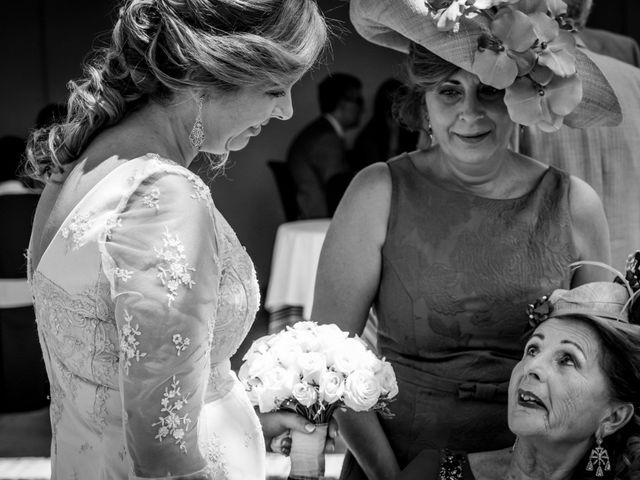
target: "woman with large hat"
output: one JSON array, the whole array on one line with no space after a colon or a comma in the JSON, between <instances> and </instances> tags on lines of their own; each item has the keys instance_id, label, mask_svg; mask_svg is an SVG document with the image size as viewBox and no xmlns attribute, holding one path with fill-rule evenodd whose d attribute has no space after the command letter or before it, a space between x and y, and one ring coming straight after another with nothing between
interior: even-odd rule
<instances>
[{"instance_id":1,"label":"woman with large hat","mask_svg":"<svg viewBox=\"0 0 640 480\"><path fill-rule=\"evenodd\" d=\"M638 297L640 251L629 257L626 275L618 274L615 282L592 282L569 290L559 289L530 305L528 311L531 331L520 360L512 372L508 397L508 424L517 439L513 447L496 451L468 454L446 450L423 450L402 473L397 480L411 480L441 478L466 479L544 478L549 479L637 479L640 471L640 418L637 413L640 406L640 312L634 301Z\"/></svg>"},{"instance_id":2,"label":"woman with large hat","mask_svg":"<svg viewBox=\"0 0 640 480\"><path fill-rule=\"evenodd\" d=\"M618 100L604 76L583 51L576 49L561 0L493 0L426 2L419 0L351 0L351 18L356 28L366 39L408 53L407 95L397 108L405 124L425 130L434 139L431 147L367 167L353 180L332 221L320 259L312 320L335 323L352 332L362 333L369 308L373 305L379 318L378 351L394 364L400 389L398 400L390 406L396 417L381 420L370 414L342 415L341 430L351 451L343 469L343 478L391 478L424 449L456 448L467 451L494 450L514 444L506 419L508 380L523 348L522 305L548 292L602 279L602 272L584 267L571 277L566 266L581 259L609 262L608 228L600 200L587 183L534 159L520 155L509 149L515 124L526 124L552 131L564 123L576 127L616 124L621 118Z\"/></svg>"}]
</instances>

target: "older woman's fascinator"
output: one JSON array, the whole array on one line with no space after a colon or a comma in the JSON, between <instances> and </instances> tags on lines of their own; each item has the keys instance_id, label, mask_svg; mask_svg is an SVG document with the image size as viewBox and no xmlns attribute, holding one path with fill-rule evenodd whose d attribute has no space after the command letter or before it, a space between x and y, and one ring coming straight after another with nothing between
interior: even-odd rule
<instances>
[{"instance_id":1,"label":"older woman's fascinator","mask_svg":"<svg viewBox=\"0 0 640 480\"><path fill-rule=\"evenodd\" d=\"M576 46L571 21L566 18L566 6L562 0L350 0L350 16L355 29L365 38L371 42L407 53L411 42L416 43L462 69L477 75L483 83L505 91L504 100L512 121L524 125L536 126L545 131L556 131L564 123L575 128L618 125L622 119L621 109L617 96L603 73L589 57L589 51Z\"/></svg>"},{"instance_id":2,"label":"older woman's fascinator","mask_svg":"<svg viewBox=\"0 0 640 480\"><path fill-rule=\"evenodd\" d=\"M620 329L639 334L640 327L632 314L636 302L640 295L640 250L629 256L624 275L608 265L597 262L577 262L571 265L573 269L585 265L590 265L604 268L612 272L616 276L613 282L594 282L585 284L570 290L559 289L554 291L550 296L541 298L527 308L530 326L534 327L547 319L574 316L586 317L595 321L606 322Z\"/></svg>"}]
</instances>

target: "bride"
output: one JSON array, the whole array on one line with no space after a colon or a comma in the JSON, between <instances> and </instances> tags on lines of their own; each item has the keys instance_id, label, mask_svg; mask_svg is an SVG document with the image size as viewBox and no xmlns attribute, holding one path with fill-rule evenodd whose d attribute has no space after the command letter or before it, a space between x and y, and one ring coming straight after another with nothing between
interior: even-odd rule
<instances>
[{"instance_id":1,"label":"bride","mask_svg":"<svg viewBox=\"0 0 640 480\"><path fill-rule=\"evenodd\" d=\"M313 0L127 0L121 7L110 45L86 65L84 78L70 83L69 114L65 122L33 133L28 148L28 165L33 176L47 181L35 217L29 250L30 274L41 346L51 385L52 479L188 478L193 479L264 479L265 440L257 417L228 362L248 332L260 302L254 266L232 230L213 204L208 187L187 168L199 152L211 153L219 166L230 151L242 149L271 118L286 120L292 116L290 88L316 60L326 41L326 25Z\"/></svg>"}]
</instances>

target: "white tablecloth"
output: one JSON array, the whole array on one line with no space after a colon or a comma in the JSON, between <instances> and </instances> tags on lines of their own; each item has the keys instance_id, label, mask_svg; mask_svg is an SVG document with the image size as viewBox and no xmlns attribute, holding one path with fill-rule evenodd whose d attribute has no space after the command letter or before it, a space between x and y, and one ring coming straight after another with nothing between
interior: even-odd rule
<instances>
[{"instance_id":1,"label":"white tablecloth","mask_svg":"<svg viewBox=\"0 0 640 480\"><path fill-rule=\"evenodd\" d=\"M320 253L324 239L330 223L330 219L316 219L314 220L303 220L285 223L279 226L276 236L272 260L270 276L265 303L265 308L270 312L286 306L303 306L303 319L309 319L312 309L315 280Z\"/></svg>"}]
</instances>

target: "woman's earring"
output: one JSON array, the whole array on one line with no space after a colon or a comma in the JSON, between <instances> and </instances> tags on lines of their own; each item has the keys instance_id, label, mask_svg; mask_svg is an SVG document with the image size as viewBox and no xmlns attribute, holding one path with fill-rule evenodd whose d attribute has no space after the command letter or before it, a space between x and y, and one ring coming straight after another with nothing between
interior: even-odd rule
<instances>
[{"instance_id":1,"label":"woman's earring","mask_svg":"<svg viewBox=\"0 0 640 480\"><path fill-rule=\"evenodd\" d=\"M598 437L597 440L597 444L591 451L585 470L591 472L595 470L595 477L603 477L605 472L611 471L611 466L609 456L607 450L602 445L602 439Z\"/></svg>"},{"instance_id":2,"label":"woman's earring","mask_svg":"<svg viewBox=\"0 0 640 480\"><path fill-rule=\"evenodd\" d=\"M189 135L189 139L192 146L198 151L203 144L205 139L205 135L202 120L203 97L200 97L198 101L198 111L195 122L193 126Z\"/></svg>"},{"instance_id":3,"label":"woman's earring","mask_svg":"<svg viewBox=\"0 0 640 480\"><path fill-rule=\"evenodd\" d=\"M419 145L421 149L428 149L433 143L433 132L432 127L428 113L425 111L423 115L423 125L426 124L426 128L423 128L424 135L425 136L421 135L422 139Z\"/></svg>"}]
</instances>

